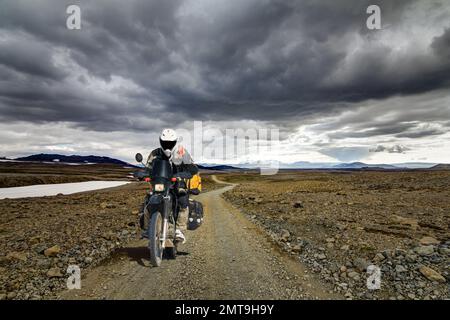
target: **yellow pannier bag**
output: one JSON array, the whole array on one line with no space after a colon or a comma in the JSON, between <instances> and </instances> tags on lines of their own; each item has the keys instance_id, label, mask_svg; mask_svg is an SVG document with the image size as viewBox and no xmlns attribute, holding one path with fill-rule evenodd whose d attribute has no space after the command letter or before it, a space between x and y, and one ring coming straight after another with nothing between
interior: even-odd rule
<instances>
[{"instance_id":1,"label":"yellow pannier bag","mask_svg":"<svg viewBox=\"0 0 450 320\"><path fill-rule=\"evenodd\" d=\"M200 174L199 173L195 175L188 181L188 187L191 193L195 195L200 193L202 189L201 180Z\"/></svg>"}]
</instances>

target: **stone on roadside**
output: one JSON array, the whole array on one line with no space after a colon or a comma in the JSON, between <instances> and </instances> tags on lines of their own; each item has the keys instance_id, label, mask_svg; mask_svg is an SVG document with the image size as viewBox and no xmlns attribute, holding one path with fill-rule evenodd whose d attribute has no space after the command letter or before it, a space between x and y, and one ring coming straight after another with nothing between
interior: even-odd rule
<instances>
[{"instance_id":1,"label":"stone on roadside","mask_svg":"<svg viewBox=\"0 0 450 320\"><path fill-rule=\"evenodd\" d=\"M434 246L432 245L427 245L425 246L419 246L415 248L415 252L420 255L423 256L425 256L430 255L434 253Z\"/></svg>"},{"instance_id":2,"label":"stone on roadside","mask_svg":"<svg viewBox=\"0 0 450 320\"><path fill-rule=\"evenodd\" d=\"M49 248L44 251L44 255L48 257L53 257L58 255L61 251L60 247L57 245L54 246Z\"/></svg>"},{"instance_id":3,"label":"stone on roadside","mask_svg":"<svg viewBox=\"0 0 450 320\"><path fill-rule=\"evenodd\" d=\"M62 277L63 277L63 275L58 267L53 267L55 268L50 268L47 273L47 275L49 278Z\"/></svg>"},{"instance_id":4,"label":"stone on roadside","mask_svg":"<svg viewBox=\"0 0 450 320\"><path fill-rule=\"evenodd\" d=\"M397 273L402 273L407 271L407 270L404 266L400 265L396 265L395 270Z\"/></svg>"},{"instance_id":5,"label":"stone on roadside","mask_svg":"<svg viewBox=\"0 0 450 320\"><path fill-rule=\"evenodd\" d=\"M104 209L109 209L117 207L113 204L105 202L102 202L100 205L101 208Z\"/></svg>"},{"instance_id":6,"label":"stone on roadside","mask_svg":"<svg viewBox=\"0 0 450 320\"><path fill-rule=\"evenodd\" d=\"M431 268L426 266L423 266L419 268L420 273L425 276L428 280L432 281L441 282L446 282L446 279L438 272Z\"/></svg>"},{"instance_id":7,"label":"stone on roadside","mask_svg":"<svg viewBox=\"0 0 450 320\"><path fill-rule=\"evenodd\" d=\"M357 272L353 271L347 273L348 277L356 281L358 281L360 278L359 274Z\"/></svg>"},{"instance_id":8,"label":"stone on roadside","mask_svg":"<svg viewBox=\"0 0 450 320\"><path fill-rule=\"evenodd\" d=\"M29 255L25 252L18 252L12 251L14 252L10 252L6 255L6 259L11 261L12 260L21 261L25 262L27 260L28 256Z\"/></svg>"},{"instance_id":9,"label":"stone on roadside","mask_svg":"<svg viewBox=\"0 0 450 320\"><path fill-rule=\"evenodd\" d=\"M326 259L326 255L322 253L318 254L317 254L316 258L320 260L322 260Z\"/></svg>"},{"instance_id":10,"label":"stone on roadside","mask_svg":"<svg viewBox=\"0 0 450 320\"><path fill-rule=\"evenodd\" d=\"M367 269L367 268L370 264L371 263L362 258L356 258L355 260L354 258L353 264L360 272L368 270Z\"/></svg>"},{"instance_id":11,"label":"stone on roadside","mask_svg":"<svg viewBox=\"0 0 450 320\"><path fill-rule=\"evenodd\" d=\"M105 233L101 236L106 240L115 240L117 237L115 233L111 231Z\"/></svg>"},{"instance_id":12,"label":"stone on roadside","mask_svg":"<svg viewBox=\"0 0 450 320\"><path fill-rule=\"evenodd\" d=\"M434 238L429 236L424 236L426 237L421 238L419 242L420 242L421 245L436 245L440 244L440 241Z\"/></svg>"},{"instance_id":13,"label":"stone on roadside","mask_svg":"<svg viewBox=\"0 0 450 320\"><path fill-rule=\"evenodd\" d=\"M381 253L377 253L373 259L374 262L380 262L384 260L385 260L385 256Z\"/></svg>"},{"instance_id":14,"label":"stone on roadside","mask_svg":"<svg viewBox=\"0 0 450 320\"><path fill-rule=\"evenodd\" d=\"M288 242L290 238L290 232L288 230L284 229L282 229L280 235L280 240L284 242Z\"/></svg>"},{"instance_id":15,"label":"stone on roadside","mask_svg":"<svg viewBox=\"0 0 450 320\"><path fill-rule=\"evenodd\" d=\"M7 295L7 299L10 300L11 300L15 299L17 295L16 292L9 292Z\"/></svg>"},{"instance_id":16,"label":"stone on roadside","mask_svg":"<svg viewBox=\"0 0 450 320\"><path fill-rule=\"evenodd\" d=\"M293 203L293 207L296 208L302 208L304 207L302 202L301 201L297 201Z\"/></svg>"}]
</instances>

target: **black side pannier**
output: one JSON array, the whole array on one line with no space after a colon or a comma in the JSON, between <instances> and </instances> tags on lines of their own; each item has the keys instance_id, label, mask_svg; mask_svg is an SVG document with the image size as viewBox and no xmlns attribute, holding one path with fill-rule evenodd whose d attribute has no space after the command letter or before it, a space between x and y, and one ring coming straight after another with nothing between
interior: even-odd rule
<instances>
[{"instance_id":1,"label":"black side pannier","mask_svg":"<svg viewBox=\"0 0 450 320\"><path fill-rule=\"evenodd\" d=\"M204 219L203 214L203 206L200 202L190 199L189 200L189 213L187 229L190 230L195 230L202 224Z\"/></svg>"}]
</instances>

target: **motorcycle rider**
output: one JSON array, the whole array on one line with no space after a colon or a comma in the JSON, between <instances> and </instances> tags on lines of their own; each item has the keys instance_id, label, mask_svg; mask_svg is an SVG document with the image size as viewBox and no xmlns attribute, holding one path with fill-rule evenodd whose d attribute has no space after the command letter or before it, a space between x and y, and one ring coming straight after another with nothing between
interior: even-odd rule
<instances>
[{"instance_id":1,"label":"motorcycle rider","mask_svg":"<svg viewBox=\"0 0 450 320\"><path fill-rule=\"evenodd\" d=\"M148 157L146 165L151 171L153 160L158 157L164 157L170 161L175 172L188 172L194 175L198 173L198 167L194 164L191 156L188 152L182 145L177 143L179 139L174 129L167 128L163 130L160 136L160 147L152 151ZM188 217L189 213L189 195L187 191L187 187L184 182L180 182L178 186L178 196L179 212L177 222L176 238L183 243L187 242L184 234L187 228Z\"/></svg>"}]
</instances>

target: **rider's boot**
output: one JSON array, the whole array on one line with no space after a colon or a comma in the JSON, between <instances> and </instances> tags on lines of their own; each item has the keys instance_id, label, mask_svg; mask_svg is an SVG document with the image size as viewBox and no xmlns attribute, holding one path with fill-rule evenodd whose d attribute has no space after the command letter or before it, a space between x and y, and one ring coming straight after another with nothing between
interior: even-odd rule
<instances>
[{"instance_id":1,"label":"rider's boot","mask_svg":"<svg viewBox=\"0 0 450 320\"><path fill-rule=\"evenodd\" d=\"M189 208L187 207L185 208L180 208L177 223L177 227L176 233L175 235L177 240L184 244L186 242L186 238L184 234L187 229L187 224L189 212Z\"/></svg>"},{"instance_id":2,"label":"rider's boot","mask_svg":"<svg viewBox=\"0 0 450 320\"><path fill-rule=\"evenodd\" d=\"M139 225L141 232L141 239L146 238L148 238L148 233L149 217L148 213L145 209L144 211L144 205L142 205L139 211Z\"/></svg>"}]
</instances>

